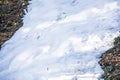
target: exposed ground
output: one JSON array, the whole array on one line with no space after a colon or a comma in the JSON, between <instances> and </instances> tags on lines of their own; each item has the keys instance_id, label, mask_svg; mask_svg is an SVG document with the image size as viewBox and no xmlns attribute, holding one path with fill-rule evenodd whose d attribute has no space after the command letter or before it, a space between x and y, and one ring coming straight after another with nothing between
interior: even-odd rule
<instances>
[{"instance_id":1,"label":"exposed ground","mask_svg":"<svg viewBox=\"0 0 120 80\"><path fill-rule=\"evenodd\" d=\"M1 49L1 45L7 40L12 37L12 36L15 32L17 30L23 25L23 21L22 19L25 14L24 10L25 11L26 10L27 12L27 5L29 4L28 1L29 0L0 0L0 47Z\"/></svg>"},{"instance_id":2,"label":"exposed ground","mask_svg":"<svg viewBox=\"0 0 120 80\"><path fill-rule=\"evenodd\" d=\"M120 37L116 37L118 38L115 38L114 47L110 49L104 53L102 54L101 58L102 58L100 62L99 62L101 66L104 71L104 73L102 77L106 80L120 80Z\"/></svg>"}]
</instances>

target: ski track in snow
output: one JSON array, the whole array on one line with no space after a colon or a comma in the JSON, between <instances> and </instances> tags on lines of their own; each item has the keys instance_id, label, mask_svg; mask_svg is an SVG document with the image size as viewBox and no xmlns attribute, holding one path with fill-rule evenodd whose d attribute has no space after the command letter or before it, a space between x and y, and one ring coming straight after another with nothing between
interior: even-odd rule
<instances>
[{"instance_id":1,"label":"ski track in snow","mask_svg":"<svg viewBox=\"0 0 120 80\"><path fill-rule=\"evenodd\" d=\"M14 35L11 39L4 43L0 52L0 80L103 80L99 78L103 72L98 63L100 55L105 51L113 46L112 42L115 37L119 35L118 29L119 30L120 30L119 23L119 7L119 0L32 0L30 3L29 8L29 12L25 15L24 20L24 26L19 29Z\"/></svg>"}]
</instances>

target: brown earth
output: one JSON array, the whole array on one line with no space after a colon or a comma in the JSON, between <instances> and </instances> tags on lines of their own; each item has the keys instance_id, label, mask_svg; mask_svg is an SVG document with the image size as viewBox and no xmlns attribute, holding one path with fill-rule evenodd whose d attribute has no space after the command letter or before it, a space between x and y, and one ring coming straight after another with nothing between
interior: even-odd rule
<instances>
[{"instance_id":1,"label":"brown earth","mask_svg":"<svg viewBox=\"0 0 120 80\"><path fill-rule=\"evenodd\" d=\"M30 0L0 0L0 47L1 49L1 45L6 41L12 37L12 36L16 31L17 30L23 25L23 19L22 19L25 14L25 9L27 12L27 5L29 4L28 1Z\"/></svg>"},{"instance_id":2,"label":"brown earth","mask_svg":"<svg viewBox=\"0 0 120 80\"><path fill-rule=\"evenodd\" d=\"M103 80L120 80L120 37L116 37L118 38L115 38L114 47L110 49L104 53L102 54L101 58L103 58L99 61L99 65L100 64L102 69L104 70L104 74L101 76L105 79Z\"/></svg>"}]
</instances>

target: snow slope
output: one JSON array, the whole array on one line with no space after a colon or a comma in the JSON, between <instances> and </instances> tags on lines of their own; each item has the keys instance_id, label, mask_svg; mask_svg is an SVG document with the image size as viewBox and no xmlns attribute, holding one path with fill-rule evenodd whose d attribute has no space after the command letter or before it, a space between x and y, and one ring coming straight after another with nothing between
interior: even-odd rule
<instances>
[{"instance_id":1,"label":"snow slope","mask_svg":"<svg viewBox=\"0 0 120 80\"><path fill-rule=\"evenodd\" d=\"M0 80L100 80L100 77L103 72L98 63L100 55L105 51L114 45L112 43L115 37L119 35L118 29L119 30L120 30L119 23L119 7L119 0L32 0L30 5L29 8L29 12L24 18L24 26L18 30L12 38L2 45L2 48L0 52Z\"/></svg>"}]
</instances>

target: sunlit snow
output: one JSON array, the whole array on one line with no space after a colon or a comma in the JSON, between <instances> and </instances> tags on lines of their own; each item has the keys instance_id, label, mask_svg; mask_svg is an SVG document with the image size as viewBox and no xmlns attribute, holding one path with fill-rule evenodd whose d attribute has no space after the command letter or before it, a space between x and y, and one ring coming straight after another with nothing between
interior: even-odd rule
<instances>
[{"instance_id":1,"label":"sunlit snow","mask_svg":"<svg viewBox=\"0 0 120 80\"><path fill-rule=\"evenodd\" d=\"M33 0L29 2L31 3L28 8L29 12L25 14L24 21L24 26L19 29L13 36L13 37L2 45L2 48L0 52L0 80L100 80L100 77L103 72L98 62L100 60L100 56L103 52L107 50L113 46L113 39L117 36L119 35L119 29L120 31L119 22L119 18L120 14L119 9L119 0Z\"/></svg>"}]
</instances>

